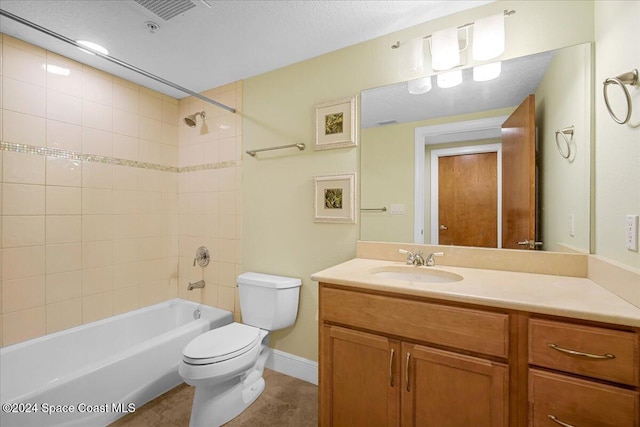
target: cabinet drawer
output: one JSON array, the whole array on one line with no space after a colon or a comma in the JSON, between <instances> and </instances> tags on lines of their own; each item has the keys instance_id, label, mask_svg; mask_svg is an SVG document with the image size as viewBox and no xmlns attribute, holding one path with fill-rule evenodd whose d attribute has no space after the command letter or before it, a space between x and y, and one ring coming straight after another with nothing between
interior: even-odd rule
<instances>
[{"instance_id":1,"label":"cabinet drawer","mask_svg":"<svg viewBox=\"0 0 640 427\"><path fill-rule=\"evenodd\" d=\"M330 288L321 287L321 321L334 322L394 335L425 342L506 358L508 354L509 316L505 314L436 304Z\"/></svg>"},{"instance_id":2,"label":"cabinet drawer","mask_svg":"<svg viewBox=\"0 0 640 427\"><path fill-rule=\"evenodd\" d=\"M632 385L639 385L639 366L638 336L634 333L538 319L531 319L529 323L529 363L535 365L587 376Z\"/></svg>"},{"instance_id":3,"label":"cabinet drawer","mask_svg":"<svg viewBox=\"0 0 640 427\"><path fill-rule=\"evenodd\" d=\"M563 425L582 427L638 427L640 423L640 398L638 392L556 374L534 370L529 371L529 427L557 427Z\"/></svg>"}]
</instances>

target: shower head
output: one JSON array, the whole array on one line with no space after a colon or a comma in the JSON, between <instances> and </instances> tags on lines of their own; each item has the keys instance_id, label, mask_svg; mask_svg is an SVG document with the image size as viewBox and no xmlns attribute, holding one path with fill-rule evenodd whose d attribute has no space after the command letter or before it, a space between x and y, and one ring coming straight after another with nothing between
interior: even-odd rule
<instances>
[{"instance_id":1,"label":"shower head","mask_svg":"<svg viewBox=\"0 0 640 427\"><path fill-rule=\"evenodd\" d=\"M196 116L200 116L204 121L205 115L205 111L201 111L188 116L183 119L185 124L192 128L196 126Z\"/></svg>"}]
</instances>

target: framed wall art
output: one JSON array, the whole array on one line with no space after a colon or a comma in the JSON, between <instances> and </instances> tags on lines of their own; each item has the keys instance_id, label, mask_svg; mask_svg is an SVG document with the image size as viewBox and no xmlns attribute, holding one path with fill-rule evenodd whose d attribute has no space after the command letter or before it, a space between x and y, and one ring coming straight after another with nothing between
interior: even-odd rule
<instances>
[{"instance_id":1,"label":"framed wall art","mask_svg":"<svg viewBox=\"0 0 640 427\"><path fill-rule=\"evenodd\" d=\"M356 223L356 211L355 182L356 178L355 174L338 175L320 176L314 177L314 186L315 190L314 203L314 222L351 223Z\"/></svg>"},{"instance_id":2,"label":"framed wall art","mask_svg":"<svg viewBox=\"0 0 640 427\"><path fill-rule=\"evenodd\" d=\"M339 148L353 147L357 146L357 130L356 97L350 97L320 104L315 107L315 139L314 150L321 150Z\"/></svg>"}]
</instances>

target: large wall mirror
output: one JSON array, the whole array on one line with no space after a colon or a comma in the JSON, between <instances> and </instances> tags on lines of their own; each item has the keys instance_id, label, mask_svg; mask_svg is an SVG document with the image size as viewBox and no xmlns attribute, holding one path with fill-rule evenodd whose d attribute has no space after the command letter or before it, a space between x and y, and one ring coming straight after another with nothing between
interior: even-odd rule
<instances>
[{"instance_id":1,"label":"large wall mirror","mask_svg":"<svg viewBox=\"0 0 640 427\"><path fill-rule=\"evenodd\" d=\"M590 253L592 135L592 47L589 43L503 61L499 77L488 81L474 81L472 68L462 69L463 83L451 88L439 88L434 77L431 90L421 94L411 94L408 82L363 91L361 95L361 239L371 241L406 242Z\"/></svg>"}]
</instances>

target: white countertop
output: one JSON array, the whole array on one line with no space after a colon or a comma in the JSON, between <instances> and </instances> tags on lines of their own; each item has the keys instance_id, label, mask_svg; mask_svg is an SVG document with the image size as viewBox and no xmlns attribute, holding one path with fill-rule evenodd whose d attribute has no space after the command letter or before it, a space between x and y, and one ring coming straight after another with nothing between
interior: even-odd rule
<instances>
[{"instance_id":1,"label":"white countertop","mask_svg":"<svg viewBox=\"0 0 640 427\"><path fill-rule=\"evenodd\" d=\"M446 283L434 283L416 282L382 277L369 273L370 269L388 266L406 267L405 262L397 262L357 258L313 274L311 278L316 281L359 288L459 302L588 320L631 326L640 327L640 309L588 279L583 278L446 266L424 267L409 267L417 269L431 269L454 273L464 277L461 281Z\"/></svg>"}]
</instances>

